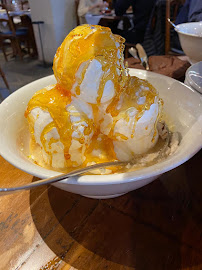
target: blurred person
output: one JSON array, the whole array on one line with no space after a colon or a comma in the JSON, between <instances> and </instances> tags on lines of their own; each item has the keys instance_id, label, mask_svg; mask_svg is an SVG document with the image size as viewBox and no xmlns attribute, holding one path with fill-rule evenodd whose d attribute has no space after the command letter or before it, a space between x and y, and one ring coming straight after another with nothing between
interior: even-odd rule
<instances>
[{"instance_id":1,"label":"blurred person","mask_svg":"<svg viewBox=\"0 0 202 270\"><path fill-rule=\"evenodd\" d=\"M184 23L189 22L193 22L202 21L202 1L200 0L186 0L186 1L180 10L178 15L177 16L175 23L176 24Z\"/></svg>"},{"instance_id":2,"label":"blurred person","mask_svg":"<svg viewBox=\"0 0 202 270\"><path fill-rule=\"evenodd\" d=\"M133 19L134 27L131 29L120 34L124 36L125 37L127 42L132 43L139 43L143 42L144 38L145 31L150 17L150 15L156 0L116 0L114 3L115 12L117 16L121 16L126 13L127 9L131 6L132 6L133 14Z\"/></svg>"},{"instance_id":3,"label":"blurred person","mask_svg":"<svg viewBox=\"0 0 202 270\"><path fill-rule=\"evenodd\" d=\"M197 22L202 21L202 0L186 0L184 4L181 8L176 18L175 23L177 25L182 23L191 22ZM177 49L178 50L182 50L179 39L178 34L175 32L174 32L172 40L172 47Z\"/></svg>"},{"instance_id":4,"label":"blurred person","mask_svg":"<svg viewBox=\"0 0 202 270\"><path fill-rule=\"evenodd\" d=\"M103 8L108 7L108 3L107 2L103 2L103 0L80 0L79 2L78 11L77 11L78 13L80 24L85 24L87 23L85 17L86 14L89 13L96 15L100 14L100 12Z\"/></svg>"},{"instance_id":5,"label":"blurred person","mask_svg":"<svg viewBox=\"0 0 202 270\"><path fill-rule=\"evenodd\" d=\"M161 55L165 54L165 45L166 13L166 0L156 0L154 7L151 12L149 21L147 25L144 37L144 41L141 43L145 50L148 56L155 55ZM179 1L180 4L176 19L175 20L175 24L178 24L187 22L202 21L202 0L186 0L184 4L181 3L184 1ZM183 53L182 49L180 45L179 38L177 32L171 27L170 33L171 41L171 51L181 54ZM172 17L175 11L175 4L170 11L171 12L170 16Z\"/></svg>"}]
</instances>

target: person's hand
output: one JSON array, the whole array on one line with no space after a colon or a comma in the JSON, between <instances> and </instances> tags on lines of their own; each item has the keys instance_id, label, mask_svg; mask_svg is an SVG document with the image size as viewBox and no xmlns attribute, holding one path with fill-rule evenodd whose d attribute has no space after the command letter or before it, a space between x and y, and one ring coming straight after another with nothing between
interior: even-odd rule
<instances>
[{"instance_id":1,"label":"person's hand","mask_svg":"<svg viewBox=\"0 0 202 270\"><path fill-rule=\"evenodd\" d=\"M109 10L108 9L109 4L108 3L104 1L100 6L100 10L102 14L103 12L103 14L107 11L105 10Z\"/></svg>"},{"instance_id":2,"label":"person's hand","mask_svg":"<svg viewBox=\"0 0 202 270\"><path fill-rule=\"evenodd\" d=\"M109 5L109 3L105 1L104 1L102 5L104 6L102 7L108 7Z\"/></svg>"},{"instance_id":3,"label":"person's hand","mask_svg":"<svg viewBox=\"0 0 202 270\"><path fill-rule=\"evenodd\" d=\"M94 5L89 8L89 10L91 10L95 8L99 8L102 9L107 7L110 5L108 3L104 1L103 3L99 3Z\"/></svg>"}]
</instances>

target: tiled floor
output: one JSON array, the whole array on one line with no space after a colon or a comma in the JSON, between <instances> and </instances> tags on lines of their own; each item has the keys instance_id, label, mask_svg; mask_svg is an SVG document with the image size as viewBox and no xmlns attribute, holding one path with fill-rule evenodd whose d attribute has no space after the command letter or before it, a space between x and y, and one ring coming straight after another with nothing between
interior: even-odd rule
<instances>
[{"instance_id":1,"label":"tiled floor","mask_svg":"<svg viewBox=\"0 0 202 270\"><path fill-rule=\"evenodd\" d=\"M11 59L10 57L8 62L5 61L5 60L2 53L0 51L0 63L1 67L5 74L9 85L10 87L10 91L13 92L19 88L33 81L43 77L46 76L53 74L52 67L52 65L47 66L49 67L44 67L40 64L38 60L30 58L31 57L24 57L23 61L22 62L19 58L17 59ZM4 83L1 77L0 78L0 102L7 97L10 93L8 89L6 88Z\"/></svg>"}]
</instances>

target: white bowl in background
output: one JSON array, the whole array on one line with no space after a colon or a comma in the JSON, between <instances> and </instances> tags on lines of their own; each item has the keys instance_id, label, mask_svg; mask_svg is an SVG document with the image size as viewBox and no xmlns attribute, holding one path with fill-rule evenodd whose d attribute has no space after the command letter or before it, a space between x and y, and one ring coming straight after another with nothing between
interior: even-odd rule
<instances>
[{"instance_id":1,"label":"white bowl in background","mask_svg":"<svg viewBox=\"0 0 202 270\"><path fill-rule=\"evenodd\" d=\"M136 189L141 187L151 182L162 174L180 165L189 159L202 148L202 96L184 84L173 79L159 74L135 69L130 69L130 74L141 78L146 79L150 82L158 89L160 96L164 101L164 110L166 115L172 120L176 130L180 132L182 136L182 140L180 145L176 152L165 160L158 163L152 166L132 172L108 175L86 175L78 177L74 177L55 183L55 186L64 190L93 198L112 198ZM58 175L59 172L54 171L43 168L33 163L24 155L20 152L19 137L19 133L23 131L25 135L28 131L26 128L26 120L24 116L24 112L28 102L34 93L38 90L50 84L55 83L55 77L51 75L24 86L12 94L0 104L0 154L9 162L18 168L28 173L41 178L45 178Z\"/></svg>"},{"instance_id":2,"label":"white bowl in background","mask_svg":"<svg viewBox=\"0 0 202 270\"><path fill-rule=\"evenodd\" d=\"M181 46L185 54L189 57L190 61L192 64L197 62L202 61L202 22L191 22L189 23L185 23L177 25L175 28L179 36Z\"/></svg>"},{"instance_id":3,"label":"white bowl in background","mask_svg":"<svg viewBox=\"0 0 202 270\"><path fill-rule=\"evenodd\" d=\"M189 86L195 90L202 94L202 61L195 64L194 64L187 69L185 77L185 84Z\"/></svg>"}]
</instances>

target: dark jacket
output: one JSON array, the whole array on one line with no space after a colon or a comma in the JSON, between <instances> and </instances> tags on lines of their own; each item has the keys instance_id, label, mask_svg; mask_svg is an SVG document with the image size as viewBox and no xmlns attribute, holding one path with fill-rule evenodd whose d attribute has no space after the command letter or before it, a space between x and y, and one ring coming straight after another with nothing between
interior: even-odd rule
<instances>
[{"instance_id":1,"label":"dark jacket","mask_svg":"<svg viewBox=\"0 0 202 270\"><path fill-rule=\"evenodd\" d=\"M134 25L134 29L131 30L133 31L130 31L133 36L128 42L140 42L143 41L146 28L148 22L150 17L151 11L153 7L156 0L116 0L115 5L115 12L117 16L122 16L131 5L133 9L134 18L133 19ZM134 37L134 41L133 40Z\"/></svg>"}]
</instances>

